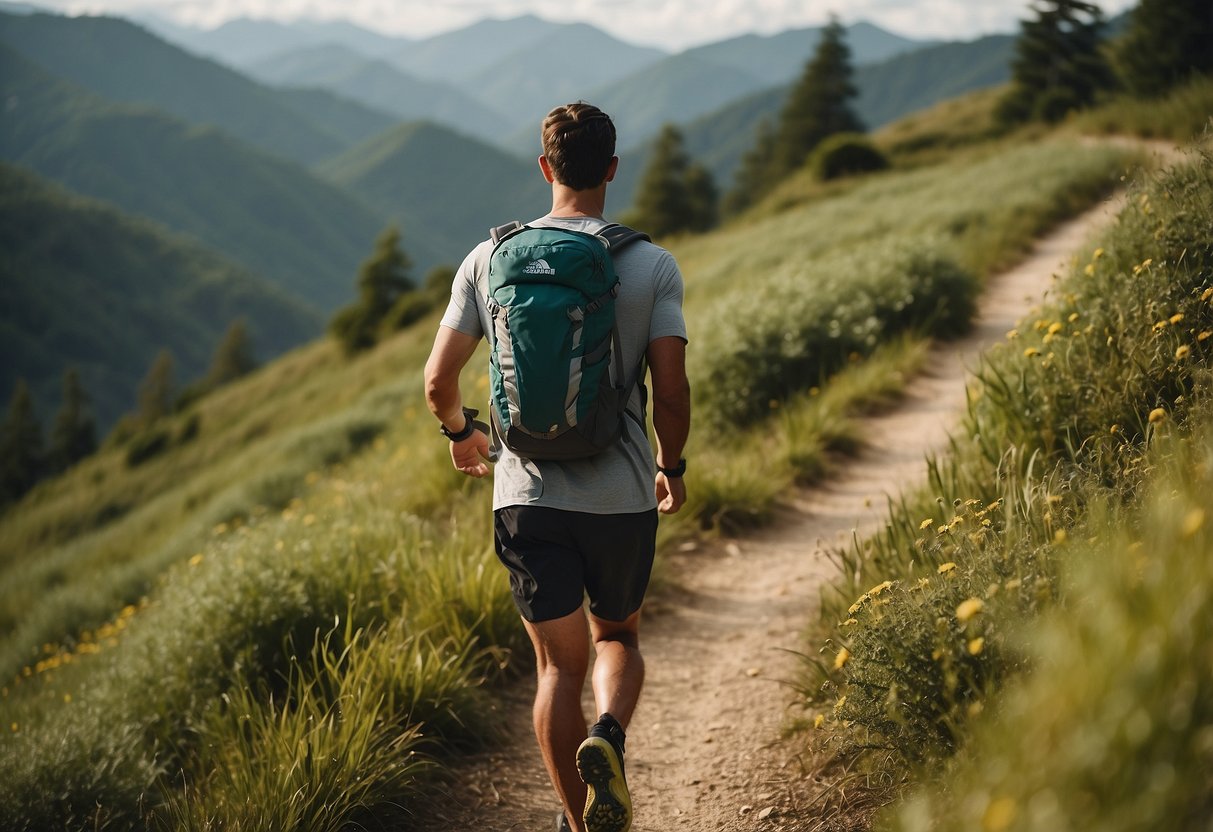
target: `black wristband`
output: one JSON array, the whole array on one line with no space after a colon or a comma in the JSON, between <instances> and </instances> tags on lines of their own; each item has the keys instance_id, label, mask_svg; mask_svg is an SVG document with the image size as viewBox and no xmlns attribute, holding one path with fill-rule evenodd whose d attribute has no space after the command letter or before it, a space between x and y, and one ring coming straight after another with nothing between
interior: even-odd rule
<instances>
[{"instance_id":1,"label":"black wristband","mask_svg":"<svg viewBox=\"0 0 1213 832\"><path fill-rule=\"evenodd\" d=\"M465 424L464 428L457 432L452 432L443 424L440 425L440 432L452 442L458 442L463 441L470 437L476 429L474 419L479 414L477 410L470 409L465 407L462 412L465 417Z\"/></svg>"},{"instance_id":2,"label":"black wristband","mask_svg":"<svg viewBox=\"0 0 1213 832\"><path fill-rule=\"evenodd\" d=\"M686 459L682 457L676 467L670 468L664 468L658 465L657 470L669 478L679 478L683 476L686 470Z\"/></svg>"}]
</instances>

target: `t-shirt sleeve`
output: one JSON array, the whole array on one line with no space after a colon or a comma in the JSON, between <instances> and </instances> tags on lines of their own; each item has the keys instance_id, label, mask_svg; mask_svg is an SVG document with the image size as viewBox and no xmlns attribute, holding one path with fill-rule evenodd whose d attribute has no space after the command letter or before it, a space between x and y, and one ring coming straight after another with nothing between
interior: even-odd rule
<instances>
[{"instance_id":1,"label":"t-shirt sleeve","mask_svg":"<svg viewBox=\"0 0 1213 832\"><path fill-rule=\"evenodd\" d=\"M650 323L649 342L664 337L675 336L687 341L687 332L682 307L684 286L682 276L673 256L666 251L658 262L654 279L654 305Z\"/></svg>"},{"instance_id":2,"label":"t-shirt sleeve","mask_svg":"<svg viewBox=\"0 0 1213 832\"><path fill-rule=\"evenodd\" d=\"M476 250L472 250L464 260L458 269L452 282L451 297L440 324L465 334L478 338L483 337L483 327L479 314L476 299L477 295L476 280Z\"/></svg>"}]
</instances>

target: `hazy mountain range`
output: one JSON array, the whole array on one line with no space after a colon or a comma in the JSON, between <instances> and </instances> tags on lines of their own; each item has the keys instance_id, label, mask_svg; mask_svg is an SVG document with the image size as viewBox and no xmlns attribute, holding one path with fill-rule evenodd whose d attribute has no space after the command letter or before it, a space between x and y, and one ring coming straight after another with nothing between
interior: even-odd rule
<instances>
[{"instance_id":1,"label":"hazy mountain range","mask_svg":"<svg viewBox=\"0 0 1213 832\"><path fill-rule=\"evenodd\" d=\"M106 387L98 402L103 426L112 421L159 348L171 346L186 374L195 372L243 303L262 310L252 324L259 354L265 358L315 335L335 308L353 296L356 269L384 225L398 223L418 280L436 263L456 264L492 225L546 211L548 193L535 168L539 120L554 103L581 98L599 103L617 120L624 163L610 199L614 211L625 210L647 155L647 142L667 121L681 124L692 153L711 167L722 190L761 118L774 116L816 44L820 30L804 29L767 36L745 35L675 54L630 45L586 24L559 24L533 17L486 21L425 40L386 36L345 23L235 21L207 32L149 19L140 21L36 14L23 5L5 4L0 19L0 96L7 106L0 128L0 161L25 169L5 169L6 211L18 212L24 199L54 245L33 252L10 233L4 239L6 258L40 280L12 298L4 325L5 345L25 356L0 379L9 390L17 373L30 378L46 414L64 365L89 359L85 380ZM967 44L917 42L861 22L847 29L861 91L858 108L872 128L953 94L1006 80L1012 38L1003 35ZM61 274L74 295L105 297L105 316L80 316L68 305L42 303L32 289ZM165 326L131 326L120 338L52 337L46 333L106 331L129 315L144 316L162 307ZM114 264L151 238L158 253L138 262L142 283L115 283ZM83 257L51 228L88 230L97 258ZM191 327L174 316L197 313L201 302L211 311L203 328ZM77 321L47 326L59 308ZM157 272L166 286L206 288L151 289ZM189 347L169 334L189 333Z\"/></svg>"}]
</instances>

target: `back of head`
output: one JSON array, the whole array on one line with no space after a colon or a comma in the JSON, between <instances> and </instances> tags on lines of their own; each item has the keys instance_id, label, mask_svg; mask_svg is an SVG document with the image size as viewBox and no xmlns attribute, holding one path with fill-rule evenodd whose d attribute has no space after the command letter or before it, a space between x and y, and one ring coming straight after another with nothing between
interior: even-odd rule
<instances>
[{"instance_id":1,"label":"back of head","mask_svg":"<svg viewBox=\"0 0 1213 832\"><path fill-rule=\"evenodd\" d=\"M574 190L584 190L597 187L604 181L615 151L616 133L610 117L592 105L580 101L555 108L544 119L542 127L542 141L543 151L557 182Z\"/></svg>"}]
</instances>

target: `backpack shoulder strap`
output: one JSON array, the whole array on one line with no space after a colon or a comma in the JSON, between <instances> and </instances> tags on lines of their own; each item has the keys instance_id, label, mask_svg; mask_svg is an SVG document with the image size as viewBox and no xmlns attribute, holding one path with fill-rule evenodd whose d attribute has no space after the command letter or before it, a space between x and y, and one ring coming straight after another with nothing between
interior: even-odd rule
<instances>
[{"instance_id":1,"label":"backpack shoulder strap","mask_svg":"<svg viewBox=\"0 0 1213 832\"><path fill-rule=\"evenodd\" d=\"M601 238L606 242L609 251L613 254L617 253L629 245L642 240L651 242L650 236L643 232L637 231L621 224L612 223L599 230L597 236Z\"/></svg>"},{"instance_id":2,"label":"backpack shoulder strap","mask_svg":"<svg viewBox=\"0 0 1213 832\"><path fill-rule=\"evenodd\" d=\"M505 239L517 233L527 227L516 220L503 225L495 227L490 229L490 238L495 248L498 245Z\"/></svg>"}]
</instances>

